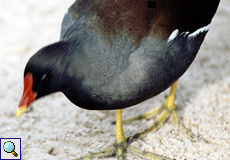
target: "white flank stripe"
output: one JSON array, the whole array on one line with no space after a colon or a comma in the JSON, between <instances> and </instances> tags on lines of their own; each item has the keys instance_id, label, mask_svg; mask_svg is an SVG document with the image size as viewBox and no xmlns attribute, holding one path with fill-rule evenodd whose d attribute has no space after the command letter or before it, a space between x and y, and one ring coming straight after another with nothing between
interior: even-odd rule
<instances>
[{"instance_id":1,"label":"white flank stripe","mask_svg":"<svg viewBox=\"0 0 230 160\"><path fill-rule=\"evenodd\" d=\"M192 38L195 37L201 33L204 32L208 31L210 28L210 24L206 26L205 26L201 28L200 28L194 32L188 35L188 38ZM173 31L169 37L167 43L168 43L177 37L179 33L179 30L177 29ZM190 33L188 32L182 32L181 34L185 33L186 34Z\"/></svg>"},{"instance_id":2,"label":"white flank stripe","mask_svg":"<svg viewBox=\"0 0 230 160\"><path fill-rule=\"evenodd\" d=\"M194 37L203 32L205 32L209 30L210 28L210 24L208 25L203 27L190 34L189 34L188 38L190 38Z\"/></svg>"},{"instance_id":3,"label":"white flank stripe","mask_svg":"<svg viewBox=\"0 0 230 160\"><path fill-rule=\"evenodd\" d=\"M179 33L179 30L177 29L173 31L169 37L167 43L168 43L174 39L175 38L176 38Z\"/></svg>"}]
</instances>

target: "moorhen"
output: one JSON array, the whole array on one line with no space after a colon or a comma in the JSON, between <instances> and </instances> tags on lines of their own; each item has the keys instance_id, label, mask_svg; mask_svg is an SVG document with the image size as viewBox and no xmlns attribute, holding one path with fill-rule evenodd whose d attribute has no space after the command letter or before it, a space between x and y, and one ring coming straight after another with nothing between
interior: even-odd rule
<instances>
[{"instance_id":1,"label":"moorhen","mask_svg":"<svg viewBox=\"0 0 230 160\"><path fill-rule=\"evenodd\" d=\"M23 114L32 102L44 96L60 91L73 103L82 108L90 110L116 110L116 135L115 146L103 152L93 153L82 158L89 158L94 156L109 155L116 152L118 159L124 159L126 149L139 152L127 145L130 141L144 133L154 129L161 123L171 114L179 122L174 101L175 97L177 81L188 68L193 61L210 27L211 20L216 12L220 0L105 0L76 0L68 10L63 19L60 40L41 49L29 59L24 72L24 91L16 113L17 118ZM169 95L164 104L150 112L162 112L151 128L126 139L123 132L121 113L123 108L130 107L151 98L165 90L171 86L171 90ZM143 117L148 116L145 113ZM144 154L151 157L150 154Z\"/></svg>"}]
</instances>

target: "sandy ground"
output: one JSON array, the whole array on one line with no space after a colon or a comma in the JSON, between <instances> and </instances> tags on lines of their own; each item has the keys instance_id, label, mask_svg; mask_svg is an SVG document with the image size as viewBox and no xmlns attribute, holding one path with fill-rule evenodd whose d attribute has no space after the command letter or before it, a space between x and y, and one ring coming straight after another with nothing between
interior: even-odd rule
<instances>
[{"instance_id":1,"label":"sandy ground","mask_svg":"<svg viewBox=\"0 0 230 160\"><path fill-rule=\"evenodd\" d=\"M0 65L0 138L18 137L22 139L22 159L68 159L80 157L88 153L107 149L113 145L115 137L115 126L109 123L115 119L115 111L91 111L80 109L69 102L67 98L60 93L51 95L33 103L30 111L17 119L15 117L15 112L21 96L23 88L23 73L24 67L29 58L41 47L56 41L59 39L61 20L66 10L74 0L40 0L40 2L28 0L0 0ZM151 153L161 155L173 159L207 159L211 160L224 159L230 159L230 49L230 4L229 0L222 0L217 13L214 18L211 29L195 61L183 77L179 80L177 96L177 101L179 108L179 116L187 128L191 129L194 133L202 136L207 142L200 140L193 141L187 135L182 133L174 124L171 119L166 123L157 131L146 135L132 143L132 146ZM163 103L168 92L168 90L160 95L134 107L124 110L123 117L130 117L144 112L153 107ZM151 125L154 120L143 120L129 125L124 125L124 129L126 136L130 135ZM127 160L140 159L145 159L132 154L127 153ZM107 159L116 160L112 157Z\"/></svg>"}]
</instances>

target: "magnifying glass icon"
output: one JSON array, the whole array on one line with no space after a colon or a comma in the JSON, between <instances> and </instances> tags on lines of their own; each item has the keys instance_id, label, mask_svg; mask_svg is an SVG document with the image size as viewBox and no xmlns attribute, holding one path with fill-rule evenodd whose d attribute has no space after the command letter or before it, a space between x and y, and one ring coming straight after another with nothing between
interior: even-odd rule
<instances>
[{"instance_id":1,"label":"magnifying glass icon","mask_svg":"<svg viewBox=\"0 0 230 160\"><path fill-rule=\"evenodd\" d=\"M4 143L3 147L4 151L8 153L12 153L16 158L18 155L15 151L15 146L13 142L9 141L8 141Z\"/></svg>"}]
</instances>

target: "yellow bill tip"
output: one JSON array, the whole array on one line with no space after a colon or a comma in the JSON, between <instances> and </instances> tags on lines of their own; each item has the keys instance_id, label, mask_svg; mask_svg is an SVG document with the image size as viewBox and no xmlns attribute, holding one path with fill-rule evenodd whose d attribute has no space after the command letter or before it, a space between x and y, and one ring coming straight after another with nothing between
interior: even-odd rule
<instances>
[{"instance_id":1,"label":"yellow bill tip","mask_svg":"<svg viewBox=\"0 0 230 160\"><path fill-rule=\"evenodd\" d=\"M27 108L28 108L27 105L23 105L23 106L17 108L16 115L15 115L17 118L21 116L22 114L26 112Z\"/></svg>"}]
</instances>

